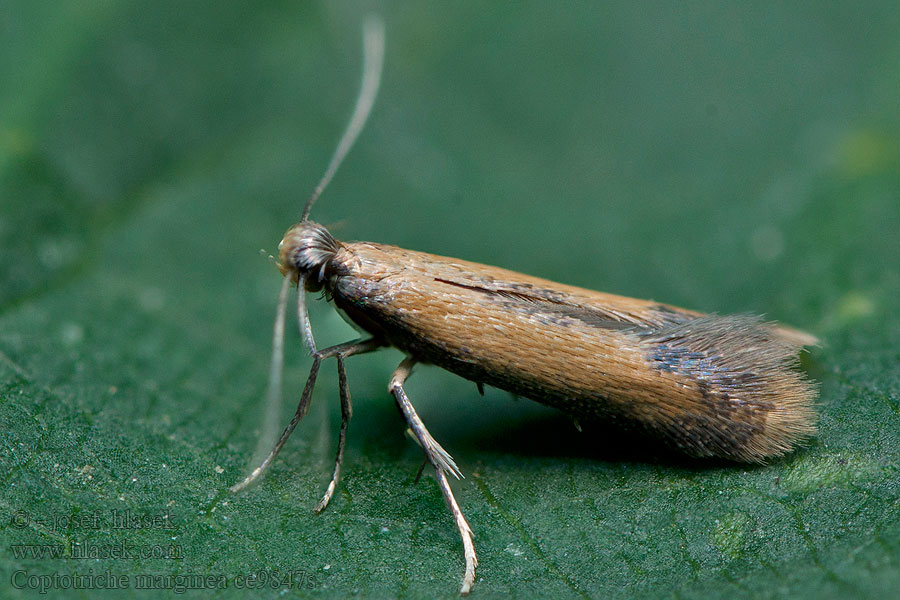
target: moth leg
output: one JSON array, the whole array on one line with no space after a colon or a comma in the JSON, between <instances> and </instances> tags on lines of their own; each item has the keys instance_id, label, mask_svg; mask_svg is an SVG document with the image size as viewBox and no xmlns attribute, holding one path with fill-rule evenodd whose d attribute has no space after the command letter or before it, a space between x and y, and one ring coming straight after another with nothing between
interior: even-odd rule
<instances>
[{"instance_id":1,"label":"moth leg","mask_svg":"<svg viewBox=\"0 0 900 600\"><path fill-rule=\"evenodd\" d=\"M465 596L469 593L474 582L475 568L477 564L472 531L455 498L449 484L447 472L460 479L461 474L456 464L450 456L432 437L410 402L403 388L403 384L410 374L412 368L416 361L412 358L406 358L396 369L391 379L389 390L393 395L407 423L435 470L435 477L454 518L462 540L466 566L460 593Z\"/></svg>"},{"instance_id":2,"label":"moth leg","mask_svg":"<svg viewBox=\"0 0 900 600\"><path fill-rule=\"evenodd\" d=\"M414 479L414 484L418 484L422 474L429 461L426 455L423 461L418 470Z\"/></svg>"},{"instance_id":3,"label":"moth leg","mask_svg":"<svg viewBox=\"0 0 900 600\"><path fill-rule=\"evenodd\" d=\"M362 341L348 342L313 352L313 363L304 389L294 415L269 454L245 479L231 487L230 491L234 493L241 491L258 479L269 467L276 457L299 422L308 412L312 393L320 366L322 360L337 355L348 356L373 351L381 346L382 342L374 338ZM342 436L339 442L339 461L343 458L343 435L346 429L342 413ZM339 462L335 472L339 474ZM349 407L349 392L346 400ZM343 388L342 390L342 408L343 404ZM349 414L345 419L349 421ZM343 383L346 384L346 376Z\"/></svg>"},{"instance_id":4,"label":"moth leg","mask_svg":"<svg viewBox=\"0 0 900 600\"><path fill-rule=\"evenodd\" d=\"M339 381L341 408L341 423L335 464L331 480L322 498L316 506L314 512L319 513L326 508L332 497L339 479L349 421L352 416L352 406L344 363L345 354L338 353L336 357Z\"/></svg>"}]
</instances>

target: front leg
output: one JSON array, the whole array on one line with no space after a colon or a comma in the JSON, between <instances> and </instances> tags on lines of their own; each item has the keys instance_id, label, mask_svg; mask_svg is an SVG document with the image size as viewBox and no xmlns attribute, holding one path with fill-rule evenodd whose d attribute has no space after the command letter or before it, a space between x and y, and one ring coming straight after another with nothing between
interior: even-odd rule
<instances>
[{"instance_id":1,"label":"front leg","mask_svg":"<svg viewBox=\"0 0 900 600\"><path fill-rule=\"evenodd\" d=\"M382 341L373 339L345 343L313 352L313 363L305 386L293 417L268 455L245 479L229 488L231 492L236 493L244 489L258 479L272 463L299 422L307 413L321 361L332 356L338 356L338 364L342 419L336 462L332 478L325 495L316 508L316 512L320 512L328 503L334 491L340 471L347 428L351 414L349 391L344 370L343 359L352 355L370 352L382 346Z\"/></svg>"},{"instance_id":2,"label":"front leg","mask_svg":"<svg viewBox=\"0 0 900 600\"><path fill-rule=\"evenodd\" d=\"M423 449L428 460L435 467L435 477L454 518L463 543L466 568L460 592L463 595L467 595L473 585L477 561L471 529L454 497L446 474L451 472L457 479L462 476L457 466L451 457L430 434L409 400L402 386L410 374L416 360L408 357L396 369L390 381L389 390L394 396L401 412L420 445Z\"/></svg>"}]
</instances>

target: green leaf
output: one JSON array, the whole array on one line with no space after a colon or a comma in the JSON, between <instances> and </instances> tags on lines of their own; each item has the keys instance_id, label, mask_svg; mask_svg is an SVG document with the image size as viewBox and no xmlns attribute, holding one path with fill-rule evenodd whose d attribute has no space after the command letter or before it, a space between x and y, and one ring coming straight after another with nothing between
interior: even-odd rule
<instances>
[{"instance_id":1,"label":"green leaf","mask_svg":"<svg viewBox=\"0 0 900 600\"><path fill-rule=\"evenodd\" d=\"M647 5L640 3L490 5L471 3L388 5L386 74L370 124L312 214L341 239L364 239L502 266L559 281L718 313L753 312L811 331L824 340L803 362L820 387L818 436L797 453L762 467L694 462L643 448L627 436L578 435L565 415L489 388L482 399L472 384L428 366L418 369L407 390L433 435L453 454L467 478L452 485L474 531L480 560L474 594L480 597L897 597L900 586L900 155L899 15L894 2L847 5ZM320 176L351 111L361 67L361 7L343 3L188 3L162 2L12 2L0 12L0 467L0 596L88 596L119 583L118 596L136 596L140 586L206 596L205 588L226 586L218 596L456 597L463 568L461 543L433 478L414 479L422 454L406 434L385 386L401 355L393 350L347 360L355 407L342 482L328 510L312 514L330 476L340 420L334 364L324 364L310 411L262 482L243 494L229 494L268 440L264 398L279 273L259 249L271 254ZM289 419L311 363L298 338L290 336L279 426ZM312 302L311 320L322 346L355 336L326 302ZM104 558L51 557L56 547Z\"/></svg>"}]
</instances>

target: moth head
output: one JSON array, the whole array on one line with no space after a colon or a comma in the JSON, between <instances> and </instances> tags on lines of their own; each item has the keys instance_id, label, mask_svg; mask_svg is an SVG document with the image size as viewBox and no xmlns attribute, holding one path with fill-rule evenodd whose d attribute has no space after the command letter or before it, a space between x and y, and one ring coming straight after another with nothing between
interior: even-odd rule
<instances>
[{"instance_id":1,"label":"moth head","mask_svg":"<svg viewBox=\"0 0 900 600\"><path fill-rule=\"evenodd\" d=\"M283 276L289 277L296 282L300 275L304 275L306 291L315 292L322 288L327 277L326 270L331 260L340 248L340 244L328 231L325 227L312 221L304 220L291 227L285 234L279 245L278 267Z\"/></svg>"}]
</instances>

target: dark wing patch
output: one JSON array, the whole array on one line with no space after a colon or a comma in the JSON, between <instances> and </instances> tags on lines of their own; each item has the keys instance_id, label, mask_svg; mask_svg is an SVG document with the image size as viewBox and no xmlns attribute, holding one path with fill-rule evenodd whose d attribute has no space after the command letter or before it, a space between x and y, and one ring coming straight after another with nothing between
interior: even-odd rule
<instances>
[{"instance_id":1,"label":"dark wing patch","mask_svg":"<svg viewBox=\"0 0 900 600\"><path fill-rule=\"evenodd\" d=\"M502 302L508 307L518 309L535 315L557 325L566 326L573 319L592 327L615 330L638 329L647 325L643 320L594 306L587 306L573 302L567 294L551 290L536 288L528 284L512 284L502 287L496 285L489 287L436 278L437 282L475 291Z\"/></svg>"},{"instance_id":2,"label":"dark wing patch","mask_svg":"<svg viewBox=\"0 0 900 600\"><path fill-rule=\"evenodd\" d=\"M641 340L648 344L647 359L658 371L678 374L694 383L704 402L702 410L678 415L664 434L690 453L700 456L726 456L757 462L767 457L785 453L800 439L813 433L815 417L812 405L816 388L794 368L797 364L796 348L770 328L761 318L748 315L725 316L706 316L640 333Z\"/></svg>"}]
</instances>

